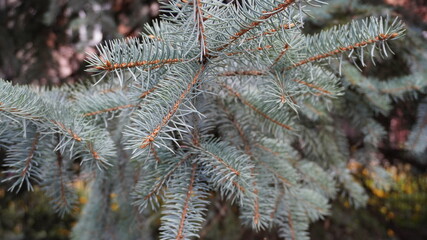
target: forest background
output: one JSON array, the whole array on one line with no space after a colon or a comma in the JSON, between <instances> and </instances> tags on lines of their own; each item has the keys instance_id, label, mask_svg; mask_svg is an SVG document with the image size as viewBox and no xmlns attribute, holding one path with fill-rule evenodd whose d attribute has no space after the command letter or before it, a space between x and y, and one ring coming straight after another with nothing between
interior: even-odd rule
<instances>
[{"instance_id":1,"label":"forest background","mask_svg":"<svg viewBox=\"0 0 427 240\"><path fill-rule=\"evenodd\" d=\"M103 41L118 38L136 36L143 30L143 25L159 16L159 3L154 0L39 0L35 1L15 0L0 0L0 78L7 79L17 84L30 84L48 86L71 84L91 78L85 70L86 66L85 59L86 53L95 51L95 46ZM311 226L310 233L312 239L352 239L427 239L427 155L415 157L407 152L405 146L411 132L417 123L417 115L422 104L426 104L426 94L420 94L417 98L394 101L392 113L385 117L378 114L378 119L387 131L387 136L381 144L381 163L393 177L394 185L389 191L377 189L368 174L351 165L348 166L368 190L370 197L367 208L354 210L343 198L335 201L331 216ZM75 187L79 193L79 206L73 213L61 218L46 204L47 200L40 189L36 188L33 192L22 191L17 194L8 192L6 184L0 185L0 239L68 239L72 227L76 222L80 210L86 202L87 189L84 183L77 181ZM348 22L352 19L385 13L390 13L400 16L406 24L411 38L401 40L406 43L406 47L394 50L407 52L414 55L421 55L421 59L427 59L426 47L417 47L427 43L427 0L382 0L344 1L334 0L320 12L313 11L314 19L307 19L306 32L313 33L323 28L337 24ZM398 53L375 68L367 67L361 72L365 76L374 76L385 81L389 78L408 75L411 68ZM256 239L256 234L248 230L229 232L230 239ZM209 231L226 231L220 223L215 223L208 227ZM208 232L201 232L202 239L210 239ZM4 152L0 151L0 166L5 156ZM222 220L233 222L233 216ZM413 44L408 48L409 41L422 44ZM427 120L421 123L426 127ZM427 82L427 74L423 78ZM0 172L0 179L4 178Z\"/></svg>"}]
</instances>

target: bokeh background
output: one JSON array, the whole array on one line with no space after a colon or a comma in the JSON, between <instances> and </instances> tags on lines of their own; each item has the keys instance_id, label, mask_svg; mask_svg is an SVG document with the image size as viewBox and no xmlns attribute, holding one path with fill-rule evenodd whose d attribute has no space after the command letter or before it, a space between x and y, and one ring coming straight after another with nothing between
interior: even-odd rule
<instances>
[{"instance_id":1,"label":"bokeh background","mask_svg":"<svg viewBox=\"0 0 427 240\"><path fill-rule=\"evenodd\" d=\"M137 37L145 25L159 17L159 3L154 0L0 0L0 77L18 84L28 84L50 86L88 81L92 78L85 70L85 57L87 52L96 51L96 45L106 40L125 37ZM417 240L427 239L427 155L415 156L409 154L405 147L410 132L416 123L418 105L427 103L426 96L421 94L417 99L394 101L392 113L386 117L379 115L378 118L387 131L387 137L381 145L381 163L392 177L394 184L388 191L376 188L375 177L351 160L348 166L369 192L370 198L366 208L353 209L345 199L340 197L334 202L331 216L312 225L310 230L312 239L362 239L366 240L388 239ZM0 239L69 239L70 232L77 220L81 208L87 201L87 189L85 183L76 179L74 187L79 191L79 205L69 214L62 218L55 214L48 204L48 200L41 190L36 187L33 192L12 193L7 191L7 183L0 184ZM427 0L349 0L343 1L333 0L321 10L312 12L316 19L308 19L304 31L312 34L323 28L372 15L390 14L400 16L407 25L409 38L405 38L393 49L398 53L403 50L408 55L421 56L419 64L425 71L427 63L421 60L427 58ZM201 232L202 239L247 239L259 239L256 233L239 227L236 210L225 207L212 206L218 214ZM411 74L411 66L397 54L374 68L369 66L361 72L366 76L375 76L385 81L389 78ZM5 153L0 150L0 166ZM427 125L427 117L421 124ZM111 208L117 208L113 201ZM236 228L224 227L236 225ZM4 179L1 172L0 179Z\"/></svg>"}]
</instances>

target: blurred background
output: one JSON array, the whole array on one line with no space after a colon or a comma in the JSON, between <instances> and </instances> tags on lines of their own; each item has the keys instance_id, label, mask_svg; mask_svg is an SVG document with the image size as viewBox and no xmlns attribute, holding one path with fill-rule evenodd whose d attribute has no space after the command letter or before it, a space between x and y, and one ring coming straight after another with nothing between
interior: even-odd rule
<instances>
[{"instance_id":1,"label":"blurred background","mask_svg":"<svg viewBox=\"0 0 427 240\"><path fill-rule=\"evenodd\" d=\"M118 38L136 36L142 31L144 24L149 23L159 15L159 3L154 0L0 0L0 77L18 84L28 84L54 86L88 80L91 76L85 72L85 54L96 50L95 46L103 41ZM387 129L387 137L381 145L381 162L392 178L394 185L388 191L376 187L375 177L350 160L349 168L366 188L370 196L367 208L353 209L344 198L339 198L334 202L331 216L312 225L310 230L312 239L408 239L415 240L427 239L427 156L424 149L417 157L410 153L405 146L411 132L418 123L421 130L427 126L427 115L419 116L422 107L427 105L427 99L424 93L415 98L393 101L393 108L387 116L378 115L377 120ZM407 25L408 30L407 37L393 44L393 49L397 54L382 62L376 67L369 66L362 71L363 76L374 76L384 81L390 78L411 75L414 70L413 64L417 64L417 70L427 82L426 70L427 60L427 0L366 0L362 1L350 0L343 1L332 0L329 5L317 10L313 10L313 18L308 18L304 31L312 34L323 28L372 15L384 15L389 14L400 17ZM79 193L79 204L72 213L61 218L48 206L46 197L38 187L32 192L9 193L7 184L0 184L0 239L69 239L70 232L77 220L80 210L87 200L87 190L84 182L76 180L75 187ZM257 234L245 229L240 229L235 209L220 208L218 217L208 224L201 233L202 239L259 239ZM418 62L408 63L406 56L413 56ZM6 153L0 151L0 166ZM0 179L4 178L0 171ZM226 227L233 225L237 228Z\"/></svg>"}]
</instances>

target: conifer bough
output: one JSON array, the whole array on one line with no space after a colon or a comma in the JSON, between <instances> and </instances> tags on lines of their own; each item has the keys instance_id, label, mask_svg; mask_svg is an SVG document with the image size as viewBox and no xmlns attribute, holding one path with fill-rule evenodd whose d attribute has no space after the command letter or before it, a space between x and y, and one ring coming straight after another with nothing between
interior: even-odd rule
<instances>
[{"instance_id":1,"label":"conifer bough","mask_svg":"<svg viewBox=\"0 0 427 240\"><path fill-rule=\"evenodd\" d=\"M400 21L373 17L326 30L314 35L304 35L301 30L306 11L313 5L324 5L320 0L265 0L231 1L171 0L164 5L161 20L148 25L140 37L111 41L98 47L99 54L91 53L88 59L88 71L99 77L97 84L89 87L83 84L70 88L64 87L48 90L13 85L0 81L1 144L7 151L5 181L11 183L10 190L18 190L24 186L31 190L33 182L42 185L59 213L64 214L72 209L76 194L71 185L75 178L71 167L77 162L81 163L80 176L91 182L90 200L72 234L77 239L94 239L118 236L122 239L150 239L149 232L144 230L153 219L148 216L161 207L160 239L193 239L207 223L209 203L221 198L239 207L241 223L255 230L277 229L280 236L287 239L308 239L307 230L310 222L320 219L329 213L329 202L337 196L338 187L356 207L367 202L363 190L347 169L346 146L341 144L343 137L333 129L325 128L318 132L309 129L322 124L319 116L326 115L335 98L343 94L343 89L330 64L335 59L340 69L344 57L365 66L365 57L386 56L390 51L387 42L401 37L405 29ZM120 208L109 208L114 200Z\"/></svg>"}]
</instances>

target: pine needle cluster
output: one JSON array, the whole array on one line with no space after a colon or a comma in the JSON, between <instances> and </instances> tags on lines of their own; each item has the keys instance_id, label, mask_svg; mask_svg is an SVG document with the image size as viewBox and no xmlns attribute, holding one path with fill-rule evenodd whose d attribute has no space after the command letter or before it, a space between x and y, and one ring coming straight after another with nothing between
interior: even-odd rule
<instances>
[{"instance_id":1,"label":"pine needle cluster","mask_svg":"<svg viewBox=\"0 0 427 240\"><path fill-rule=\"evenodd\" d=\"M13 85L0 80L0 142L7 151L5 182L11 184L10 190L32 189L33 184L41 184L58 212L64 214L72 209L77 198L72 186L77 176L91 182L90 198L73 233L76 239L112 239L115 235L123 239L151 239L150 231L145 230L161 212L160 239L196 239L206 220L212 196L216 195L238 207L242 224L256 231L274 229L284 239L308 239L308 227L311 222L321 219L329 213L330 203L339 194L346 195L355 207L363 206L367 199L362 186L353 177L347 167L350 149L344 133L330 124L336 120L331 113L337 109L336 100L341 98L347 86L340 79L339 74L351 70L344 62L351 61L363 67L367 62L393 54L388 43L403 36L405 28L399 19L371 17L328 29L314 35L303 34L304 19L310 7L324 5L320 0L256 0L223 2L212 0L172 0L163 6L161 20L145 27L146 31L137 38L119 39L98 46L98 52L89 55L87 70L97 77L96 84L44 89ZM375 147L382 135L382 128L368 120L362 123L367 145ZM360 104L355 102L354 109L347 109L346 114L358 114Z\"/></svg>"}]
</instances>

